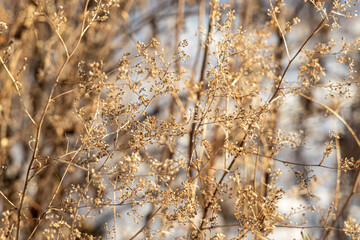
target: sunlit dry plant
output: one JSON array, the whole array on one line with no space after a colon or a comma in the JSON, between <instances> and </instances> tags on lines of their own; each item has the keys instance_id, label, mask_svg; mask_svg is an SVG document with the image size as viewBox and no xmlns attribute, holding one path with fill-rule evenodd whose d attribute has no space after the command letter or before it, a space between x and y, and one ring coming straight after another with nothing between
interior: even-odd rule
<instances>
[{"instance_id":1,"label":"sunlit dry plant","mask_svg":"<svg viewBox=\"0 0 360 240\"><path fill-rule=\"evenodd\" d=\"M238 0L234 1L174 0L148 1L144 0L10 1L0 2L0 119L1 157L0 182L1 208L0 239L300 239L359 239L358 191L360 154L358 57L360 41L353 31L357 22L358 1Z\"/></svg>"}]
</instances>

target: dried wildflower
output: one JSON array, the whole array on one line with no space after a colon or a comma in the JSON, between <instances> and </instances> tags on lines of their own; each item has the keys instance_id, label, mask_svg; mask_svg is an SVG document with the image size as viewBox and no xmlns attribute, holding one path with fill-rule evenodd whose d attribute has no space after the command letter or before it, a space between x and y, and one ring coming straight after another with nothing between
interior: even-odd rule
<instances>
[{"instance_id":1,"label":"dried wildflower","mask_svg":"<svg viewBox=\"0 0 360 240\"><path fill-rule=\"evenodd\" d=\"M4 31L8 29L7 24L4 22L0 22L0 35L3 34Z\"/></svg>"},{"instance_id":2,"label":"dried wildflower","mask_svg":"<svg viewBox=\"0 0 360 240\"><path fill-rule=\"evenodd\" d=\"M345 233L347 236L351 236L352 239L360 239L360 224L356 224L356 222L354 218L349 216L347 220L344 223L344 229Z\"/></svg>"},{"instance_id":3,"label":"dried wildflower","mask_svg":"<svg viewBox=\"0 0 360 240\"><path fill-rule=\"evenodd\" d=\"M150 1L146 0L42 1L37 5L31 2L12 1L0 4L1 81L0 86L0 146L1 206L0 239L102 239L148 239L240 239L252 236L258 239L277 237L276 227L288 228L289 234L300 234L305 239L313 235L326 239L336 230L339 236L358 238L359 226L347 214L354 205L359 182L359 108L358 56L360 40L352 30L358 1L327 1L309 0L310 3L278 0L260 1ZM199 35L193 36L194 18L199 20ZM321 222L321 227L310 225L316 221ZM309 226L308 233L297 229ZM348 219L341 226L340 219Z\"/></svg>"}]
</instances>

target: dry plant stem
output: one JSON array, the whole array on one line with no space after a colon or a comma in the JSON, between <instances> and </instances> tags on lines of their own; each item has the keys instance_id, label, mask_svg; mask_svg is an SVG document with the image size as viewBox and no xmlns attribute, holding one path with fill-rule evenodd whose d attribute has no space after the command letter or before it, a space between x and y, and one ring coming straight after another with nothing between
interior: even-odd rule
<instances>
[{"instance_id":1,"label":"dry plant stem","mask_svg":"<svg viewBox=\"0 0 360 240\"><path fill-rule=\"evenodd\" d=\"M288 48L284 33L282 30L277 18L277 17L272 4L271 1L272 0L269 0L270 5L273 13L273 16L277 25L279 32L283 40L284 45L287 55L289 61L291 61L291 59Z\"/></svg>"},{"instance_id":2,"label":"dry plant stem","mask_svg":"<svg viewBox=\"0 0 360 240\"><path fill-rule=\"evenodd\" d=\"M5 200L15 209L17 209L17 208L6 196L2 191L0 191L0 195L2 195Z\"/></svg>"},{"instance_id":3,"label":"dry plant stem","mask_svg":"<svg viewBox=\"0 0 360 240\"><path fill-rule=\"evenodd\" d=\"M56 100L56 99L65 95L73 92L79 90L79 88L77 88L70 90L59 94L56 96L52 97L52 101Z\"/></svg>"},{"instance_id":4,"label":"dry plant stem","mask_svg":"<svg viewBox=\"0 0 360 240\"><path fill-rule=\"evenodd\" d=\"M270 119L268 124L269 129L272 133L272 135L276 135L275 134L277 124L277 120L279 109L280 106L278 102L274 102L274 106L271 110L271 119ZM271 181L269 172L267 171L263 171L262 178L262 183L260 193L262 196L266 197L268 192L268 187ZM273 144L269 143L267 147L264 147L264 152L265 150L266 155L270 156L270 158L266 158L267 161L263 162L263 168L266 169L271 165L270 159L274 156L275 152L273 149Z\"/></svg>"},{"instance_id":5,"label":"dry plant stem","mask_svg":"<svg viewBox=\"0 0 360 240\"><path fill-rule=\"evenodd\" d=\"M322 229L326 228L327 229L336 231L340 232L344 232L344 229L334 228L336 227L331 227L325 226L327 227L321 226L301 226L283 225L276 225L277 228L282 228L299 229ZM239 227L239 225L235 224L229 224L227 225L220 225L208 227L207 227L203 229L208 229L210 230L218 228L224 228L235 227ZM307 238L305 239L309 239L311 238ZM268 239L270 238L265 238Z\"/></svg>"},{"instance_id":6,"label":"dry plant stem","mask_svg":"<svg viewBox=\"0 0 360 240\"><path fill-rule=\"evenodd\" d=\"M89 0L87 0L85 7L83 21L80 35L76 44L73 50L69 55L61 67L49 95L48 100L46 104L37 127L35 142L35 144L32 157L28 166L26 174L25 181L23 189L20 200L19 208L18 208L16 240L18 240L20 236L21 213L25 197L29 182L29 177L32 166L37 157L42 126L47 112L50 105L52 101L52 97L56 87L61 75L70 59L76 51L85 33L95 19L97 15L95 14L93 18L89 24L85 27L86 18L86 14L89 2Z\"/></svg>"},{"instance_id":7,"label":"dry plant stem","mask_svg":"<svg viewBox=\"0 0 360 240\"><path fill-rule=\"evenodd\" d=\"M216 186L214 191L211 197L212 198L211 200L215 197L218 191L219 185L222 184L222 183L226 176L230 171L232 167L236 161L240 154L241 153L237 154L236 154L228 167L226 171L225 170L221 178ZM203 225L205 224L205 220L207 216L207 214L212 203L210 200L205 207L203 211L203 215L201 219L202 219L201 223L199 227L200 230L203 230ZM246 132L245 135L243 138L243 139L239 145L240 148L243 147L247 137L247 136ZM250 127L252 124L251 122Z\"/></svg>"},{"instance_id":8,"label":"dry plant stem","mask_svg":"<svg viewBox=\"0 0 360 240\"><path fill-rule=\"evenodd\" d=\"M70 166L71 165L68 165L59 184L58 185L56 190L52 197L52 198L47 207L45 211L46 212L43 212L39 218L38 222L37 223L29 237L26 239L30 240L35 233L38 228L40 225L40 224L45 217L48 212L52 208L50 207L57 194L64 179L67 173Z\"/></svg>"},{"instance_id":9,"label":"dry plant stem","mask_svg":"<svg viewBox=\"0 0 360 240\"><path fill-rule=\"evenodd\" d=\"M185 3L184 0L179 0L178 2L177 21L175 37L175 53L178 57L178 43L180 42L180 38L182 30L184 18L184 7ZM168 120L169 122L172 117L174 117L175 105L177 104L181 110L182 113L186 112L185 111L182 106L181 100L180 100L178 96L175 92L171 94L172 96L171 101L169 107ZM164 146L162 150L162 161L166 161L166 158L172 159L173 155L174 154L170 151L169 151L167 146ZM180 61L176 61L175 64L175 70L177 75L181 74L180 73Z\"/></svg>"},{"instance_id":10,"label":"dry plant stem","mask_svg":"<svg viewBox=\"0 0 360 240\"><path fill-rule=\"evenodd\" d=\"M73 213L74 217L72 222L70 230L70 234L69 239L74 239L73 234L74 236L74 230L76 222L76 220L78 216L80 207L81 199L84 196L81 196L83 195L79 196L79 200L76 204L76 208L75 206ZM86 187L85 189L84 187L84 191L87 191L90 184L90 181L89 183Z\"/></svg>"},{"instance_id":11,"label":"dry plant stem","mask_svg":"<svg viewBox=\"0 0 360 240\"><path fill-rule=\"evenodd\" d=\"M155 215L162 209L161 205L148 219L146 223L144 225L135 235L130 238L130 240L132 240L136 238L146 227L152 220Z\"/></svg>"},{"instance_id":12,"label":"dry plant stem","mask_svg":"<svg viewBox=\"0 0 360 240\"><path fill-rule=\"evenodd\" d=\"M27 115L31 121L36 127L37 125L35 121L31 116L26 107L20 92L20 90L17 82L8 68L5 63L1 56L0 55L0 60L7 73L13 82L14 85L17 93L19 97L24 110Z\"/></svg>"},{"instance_id":13,"label":"dry plant stem","mask_svg":"<svg viewBox=\"0 0 360 240\"><path fill-rule=\"evenodd\" d=\"M354 138L358 146L360 147L360 140L359 140L351 126L346 122L344 118L343 118L335 111L329 107L316 100L315 99L305 95L301 93L299 93L299 95L315 103L316 103L324 108L328 111L335 115L346 127L350 132L351 134Z\"/></svg>"},{"instance_id":14,"label":"dry plant stem","mask_svg":"<svg viewBox=\"0 0 360 240\"><path fill-rule=\"evenodd\" d=\"M178 3L177 21L176 36L176 40L175 45L180 42L180 37L183 24L184 12L184 7L185 1L183 0L179 0Z\"/></svg>"},{"instance_id":15,"label":"dry plant stem","mask_svg":"<svg viewBox=\"0 0 360 240\"><path fill-rule=\"evenodd\" d=\"M276 227L280 228L284 228L301 229L324 229L324 226L301 226L283 225L276 225ZM207 227L202 228L205 229L210 230L212 229L221 228L238 227L239 227L239 224L228 224L226 225L219 225ZM343 229L334 228L328 227L325 228L338 231L343 231Z\"/></svg>"},{"instance_id":16,"label":"dry plant stem","mask_svg":"<svg viewBox=\"0 0 360 240\"><path fill-rule=\"evenodd\" d=\"M199 21L199 26L203 26L203 19L205 15L205 11L206 7L205 4L205 0L200 0L199 7L198 17Z\"/></svg>"},{"instance_id":17,"label":"dry plant stem","mask_svg":"<svg viewBox=\"0 0 360 240\"><path fill-rule=\"evenodd\" d=\"M336 116L347 128L350 132L354 138L358 146L360 147L360 142L354 131L348 123L336 112L332 109L325 105L317 101L316 100L301 93L299 93L299 95L305 98L318 104ZM334 227L337 221L343 214L347 208L353 196L356 192L359 180L359 176L360 171L358 169L357 171L351 194L348 197L346 201L341 209L338 214L335 215L331 225L329 226L332 228ZM328 235L329 235L331 231L332 230L327 228L323 240L327 239Z\"/></svg>"},{"instance_id":18,"label":"dry plant stem","mask_svg":"<svg viewBox=\"0 0 360 240\"><path fill-rule=\"evenodd\" d=\"M304 164L295 162L291 162L278 159L271 156L269 156L262 154L250 152L246 152L244 153L249 154L262 157L264 158L268 158L277 162L283 163L285 165L291 165L307 167L317 167L334 170L340 170L340 168L336 168L324 165L318 164Z\"/></svg>"},{"instance_id":19,"label":"dry plant stem","mask_svg":"<svg viewBox=\"0 0 360 240\"><path fill-rule=\"evenodd\" d=\"M279 24L279 31L277 32L278 38L278 42L274 52L275 52L275 61L278 66L274 73L278 76L282 73L282 65L281 63L283 58L283 51L281 47L284 42L286 49L287 47L285 37L284 37ZM275 102L270 112L270 118L268 123L268 127L271 133L271 137L275 137L275 134L278 121L278 116L280 105L278 102ZM267 136L265 134L264 145L265 156L266 155L270 156L270 158L265 158L263 164L263 169L267 169L271 164L270 160L274 156L275 152L272 150L274 145L274 144L270 143L266 144L267 140L266 141ZM260 181L265 184L261 184L260 190L260 194L265 197L268 191L267 190L270 183L270 175L268 171L263 171L263 173ZM274 12L274 16L277 22L276 14ZM258 140L261 141L261 133Z\"/></svg>"},{"instance_id":20,"label":"dry plant stem","mask_svg":"<svg viewBox=\"0 0 360 240\"><path fill-rule=\"evenodd\" d=\"M196 139L199 133L200 129L200 127L207 124L207 122L204 122L207 115L208 114L211 107L214 102L214 98L213 96L210 100L208 97L206 104L205 102L205 106L208 105L207 109L203 112L203 114L201 118L198 122L196 127L194 131L194 135L193 138ZM194 148L195 154L195 158L196 158L198 163L200 163L202 162L202 158L203 146L201 148L201 152L198 160L197 151L197 150L198 149ZM190 175L192 178L192 180L195 180L199 175L200 177L200 172L205 168L199 169L197 165L196 169L198 173L195 177ZM189 160L191 164L191 159L189 159ZM194 140L194 144L195 146L195 142ZM208 160L205 164L207 164ZM206 127L205 130L203 131L206 131ZM205 136L205 133L201 133L204 134ZM191 169L188 170L191 171ZM190 167L192 167L191 165Z\"/></svg>"},{"instance_id":21,"label":"dry plant stem","mask_svg":"<svg viewBox=\"0 0 360 240\"><path fill-rule=\"evenodd\" d=\"M209 21L207 34L205 47L202 62L199 81L199 86L200 88L197 93L195 105L200 99L201 97L201 92L205 84L204 82L204 78L207 60L208 50L208 43L211 31L212 31L213 20L211 16L210 15ZM192 176L192 169L191 165L192 159L193 150L195 142L194 136L195 134L195 130L196 124L195 119L199 111L198 107L196 105L193 116L193 121L190 132L189 137L189 151L188 149L189 161L188 165L189 167L189 176L193 177Z\"/></svg>"},{"instance_id":22,"label":"dry plant stem","mask_svg":"<svg viewBox=\"0 0 360 240\"><path fill-rule=\"evenodd\" d=\"M177 49L177 45L180 41L180 36L181 36L184 19L184 9L185 1L183 0L179 0L178 3L177 22L175 38L176 39L175 46ZM169 118L173 116L175 103L179 104L180 103L178 95L176 93L172 93L172 97L169 109ZM175 65L176 73L179 74L180 72L180 62L176 60ZM175 50L177 55L178 52L176 48Z\"/></svg>"},{"instance_id":23,"label":"dry plant stem","mask_svg":"<svg viewBox=\"0 0 360 240\"><path fill-rule=\"evenodd\" d=\"M77 154L78 150L74 151L72 151L65 154L57 158L51 159L50 158L46 160L53 160L53 162L58 162L63 163L69 165L70 165L79 169L86 171L88 171L88 169L76 164L72 162L67 161L69 160L64 160L60 158L64 158L69 155L73 154ZM38 169L38 170L34 175L30 177L30 179L42 171L42 169ZM73 157L72 158L73 160Z\"/></svg>"},{"instance_id":24,"label":"dry plant stem","mask_svg":"<svg viewBox=\"0 0 360 240\"><path fill-rule=\"evenodd\" d=\"M21 104L9 73L2 71L4 89L0 93L0 115L2 143L0 151L9 168L3 170L0 198L5 209L1 215L0 238L37 239L47 238L64 239L122 238L131 239L153 238L220 239L269 239L278 234L274 227L301 229L301 238L310 239L307 231L329 239L335 234L357 234L353 218L344 223L349 211L356 203L359 191L360 174L352 170L346 193L340 183L342 165L341 155L351 156L353 145L355 128L340 112L350 105L331 106L319 96L309 96L318 88L324 88L331 97L345 93L350 99L354 115L360 109L351 93L358 64L352 57L359 45L358 40L325 39L322 35L344 23L341 17L350 18L353 12L341 1L292 2L284 5L282 0L251 1L219 0L188 2L184 0L155 1L151 0L130 0L119 4L115 1L107 1L99 6L98 1L71 1L22 4L23 9L14 11L15 21L9 23L5 38L20 33L14 46L7 45L0 32L0 47L4 52L2 58L15 80L25 104L37 125L33 127ZM277 158L276 154L295 152L294 158L302 158L307 150L305 140L319 140L315 124L305 124L305 120L324 115L336 125L324 126L331 132L321 159L312 164L294 159ZM315 170L326 170L337 173L336 185L329 189L336 196L331 198L331 211L321 217L321 226L306 224L311 218L312 210L321 211L321 206L312 200L327 198L310 183L316 180ZM287 189L302 188L301 196L295 193L294 198L308 198L306 204L280 215L281 199L292 193L282 188L289 176L295 179ZM199 15L197 37L182 42L189 14ZM336 77L343 72L328 71L328 62L343 66L344 79L337 78L326 86L319 86L324 72ZM165 44L153 39L147 44L137 40L136 30L142 37L150 28ZM286 97L298 94L295 104L302 105L289 113L282 103ZM292 87L286 79L294 69L301 85ZM300 29L296 26L291 48L287 33L299 19L303 20ZM346 138L345 149L336 135L344 121ZM28 159L19 169L16 150L21 148ZM116 226L123 217L133 222L126 232ZM30 58L16 74L18 59L25 55ZM301 216L305 224L289 225L292 217ZM174 19L175 29L161 23L166 18ZM329 160L336 150L338 165L330 166ZM266 86L269 78L274 79L269 90ZM30 16L35 11L40 13L29 19L23 15ZM19 184L5 187L15 179ZM303 35L301 27L307 28L307 34ZM302 118L292 118L294 111ZM354 166L351 158L348 163L350 168ZM98 15L90 27L94 14ZM22 83L36 83L33 87ZM329 137L321 130L321 137ZM1 21L0 31L6 26ZM201 46L192 49L199 41ZM25 22L25 28L17 29ZM20 41L26 48L20 48Z\"/></svg>"},{"instance_id":25,"label":"dry plant stem","mask_svg":"<svg viewBox=\"0 0 360 240\"><path fill-rule=\"evenodd\" d=\"M341 175L341 168L340 170L341 164L341 153L340 142L338 138L336 136L335 140L336 147L337 165L339 169L337 171L337 178L336 185L335 198L334 209L337 210L338 208L340 196L340 187L341 179L340 181ZM335 133L336 135L338 134L337 125L335 121L334 120L335 129Z\"/></svg>"},{"instance_id":26,"label":"dry plant stem","mask_svg":"<svg viewBox=\"0 0 360 240\"><path fill-rule=\"evenodd\" d=\"M68 164L60 181L54 193L53 194L51 199L44 211L39 218L38 222L37 223L29 237L27 238L28 240L32 238L32 237L35 233L37 229L40 225L41 221L45 218L46 214L50 211L48 210L51 209L51 206L60 189L60 187L64 180L66 175L67 175L69 169L72 165L68 163ZM73 161L82 148L82 146L80 146L73 156L70 162L74 162Z\"/></svg>"},{"instance_id":27,"label":"dry plant stem","mask_svg":"<svg viewBox=\"0 0 360 240\"><path fill-rule=\"evenodd\" d=\"M279 83L278 83L274 92L270 99L269 98L268 103L272 103L274 101L278 94L280 90L281 86L282 83L286 74L292 63L300 53L305 46L309 41L317 32L321 30L321 28L325 25L329 18L325 17L311 34L305 41L300 48L296 53L293 58L292 57L281 76Z\"/></svg>"},{"instance_id":28,"label":"dry plant stem","mask_svg":"<svg viewBox=\"0 0 360 240\"><path fill-rule=\"evenodd\" d=\"M66 53L66 57L69 58L69 52L65 42L62 37L61 35L57 29L54 25L50 18L48 17L46 13L42 11L42 13L45 17L58 37L63 46Z\"/></svg>"},{"instance_id":29,"label":"dry plant stem","mask_svg":"<svg viewBox=\"0 0 360 240\"><path fill-rule=\"evenodd\" d=\"M10 108L12 100L10 96L9 96L4 99L6 100L1 99L2 105L4 110L2 116L0 115L1 126L0 129L0 139L4 139L6 138L6 131L9 125L10 113ZM0 151L0 168L2 168L6 163L6 159L7 151L6 149L2 147ZM8 87L4 87L4 88L3 92L6 89L10 89L11 87L12 86ZM1 144L1 140L0 141Z\"/></svg>"},{"instance_id":30,"label":"dry plant stem","mask_svg":"<svg viewBox=\"0 0 360 240\"><path fill-rule=\"evenodd\" d=\"M117 216L116 211L116 207L114 204L113 208L113 212L114 224L114 239L117 239L117 220L116 222ZM115 203L117 199L116 193L117 179L116 177L113 187L113 197Z\"/></svg>"},{"instance_id":31,"label":"dry plant stem","mask_svg":"<svg viewBox=\"0 0 360 240\"><path fill-rule=\"evenodd\" d=\"M199 43L195 56L195 62L192 67L191 74L191 76L195 76L196 74L198 63L200 62L200 58L202 47L201 49L202 43L201 36L199 33L198 41L198 45ZM203 26L204 16L206 11L205 0L200 0L199 7L199 11L198 16L199 26Z\"/></svg>"},{"instance_id":32,"label":"dry plant stem","mask_svg":"<svg viewBox=\"0 0 360 240\"><path fill-rule=\"evenodd\" d=\"M256 178L258 162L260 157L261 147L260 143L261 143L262 132L261 130L259 137L258 144L258 148L256 156L255 165L254 164L253 178L252 180L254 192L256 193Z\"/></svg>"},{"instance_id":33,"label":"dry plant stem","mask_svg":"<svg viewBox=\"0 0 360 240\"><path fill-rule=\"evenodd\" d=\"M328 237L331 231L334 227L338 219L343 215L345 211L348 207L352 199L352 198L356 192L358 186L360 175L360 170L357 170L357 171L354 183L350 194L346 200L346 201L340 211L335 215L330 227L325 226L326 231L325 232L325 236L324 234L323 240L326 240Z\"/></svg>"}]
</instances>

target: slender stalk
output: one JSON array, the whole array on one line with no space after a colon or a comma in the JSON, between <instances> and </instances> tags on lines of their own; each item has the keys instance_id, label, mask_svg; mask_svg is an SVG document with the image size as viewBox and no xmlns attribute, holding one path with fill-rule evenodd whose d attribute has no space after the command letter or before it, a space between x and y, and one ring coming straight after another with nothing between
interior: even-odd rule
<instances>
[{"instance_id":1,"label":"slender stalk","mask_svg":"<svg viewBox=\"0 0 360 240\"><path fill-rule=\"evenodd\" d=\"M20 226L21 222L22 210L25 198L29 183L29 178L32 167L38 155L40 139L42 127L48 110L52 101L52 98L60 78L64 70L71 58L74 54L78 48L83 37L85 33L95 19L96 17L96 13L91 21L85 28L86 18L86 14L89 2L89 0L86 1L83 20L80 35L76 44L73 50L68 56L65 61L62 65L58 73L54 83L52 87L46 104L43 111L39 122L37 126L35 141L35 144L32 156L26 172L24 187L21 195L20 202L18 209L17 223L16 240L20 239Z\"/></svg>"}]
</instances>

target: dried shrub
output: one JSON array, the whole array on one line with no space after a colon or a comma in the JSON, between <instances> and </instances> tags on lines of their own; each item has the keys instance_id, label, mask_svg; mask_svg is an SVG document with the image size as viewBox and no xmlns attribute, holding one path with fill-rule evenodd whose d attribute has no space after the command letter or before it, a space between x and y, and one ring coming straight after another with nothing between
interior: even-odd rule
<instances>
[{"instance_id":1,"label":"dried shrub","mask_svg":"<svg viewBox=\"0 0 360 240\"><path fill-rule=\"evenodd\" d=\"M7 239L240 239L281 239L283 235L303 238L343 239L347 236L359 239L359 225L356 221L358 193L360 148L359 134L358 61L360 42L348 25L355 24L358 1L285 1L281 0L195 1L98 0L70 1L5 1L0 4L0 68L1 208L0 239Z\"/></svg>"}]
</instances>

